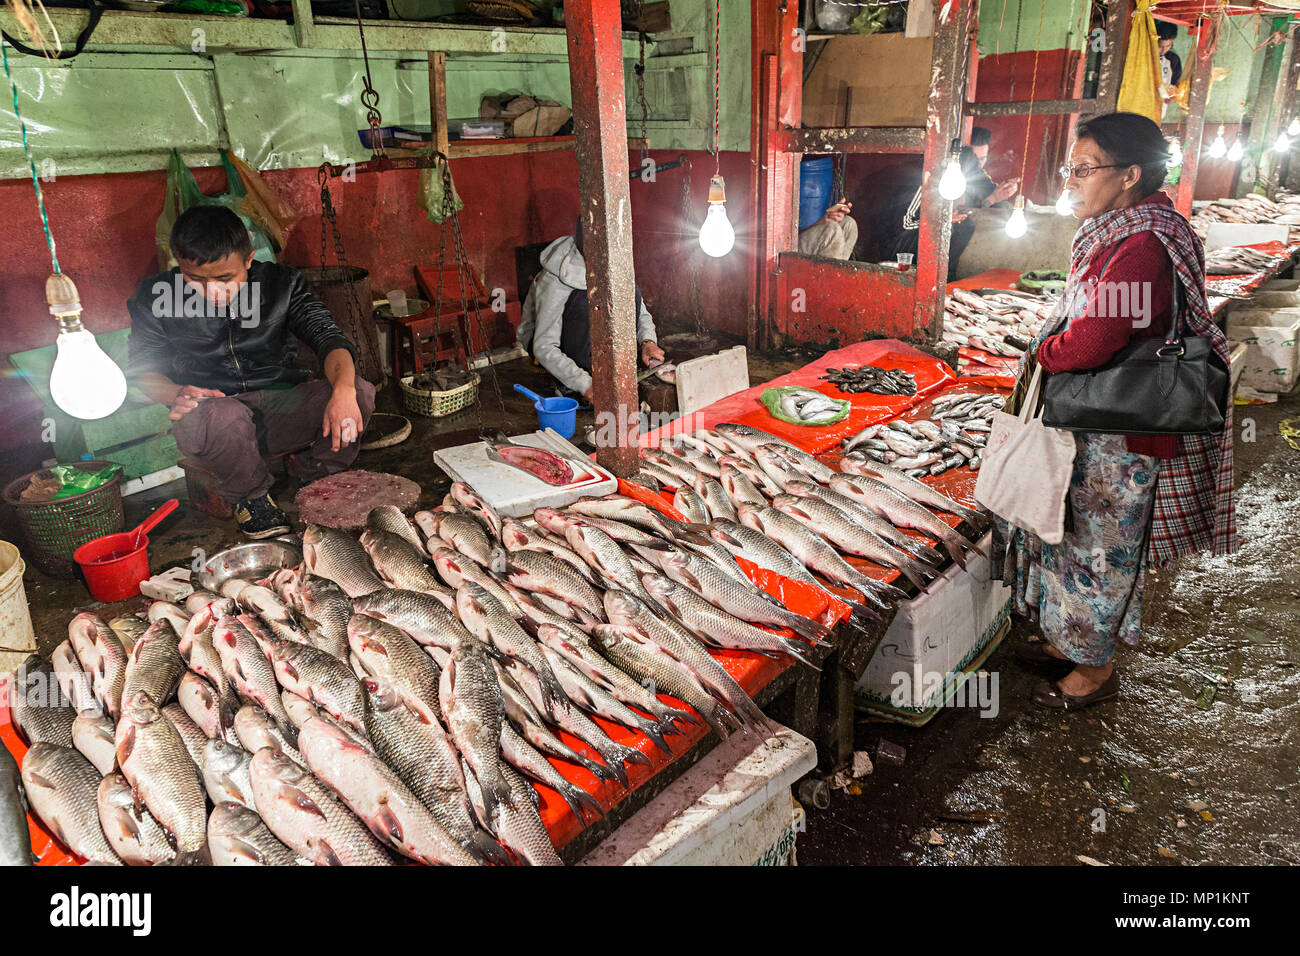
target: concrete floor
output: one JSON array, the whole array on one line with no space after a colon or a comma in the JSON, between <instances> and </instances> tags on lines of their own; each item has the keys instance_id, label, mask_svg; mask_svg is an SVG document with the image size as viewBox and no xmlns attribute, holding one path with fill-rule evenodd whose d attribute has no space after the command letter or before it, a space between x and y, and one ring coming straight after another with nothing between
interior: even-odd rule
<instances>
[{"instance_id":1,"label":"concrete floor","mask_svg":"<svg viewBox=\"0 0 1300 956\"><path fill-rule=\"evenodd\" d=\"M1300 729L1300 456L1279 437L1279 421L1300 417L1300 396L1273 405L1237 409L1239 436L1247 418L1255 421L1255 442L1237 441L1238 511L1243 549L1233 558L1192 560L1148 580L1143 646L1119 652L1125 688L1121 698L1078 714L1058 715L1039 710L1027 697L1038 676L1018 664L1010 652L1020 628L985 665L999 674L999 713L987 720L970 710L944 710L926 727L913 729L862 719L855 744L875 759L881 739L907 748L901 766L877 760L874 772L856 782L855 793L836 791L828 811L811 811L797 851L804 864L1074 864L1080 854L1108 863L1300 863L1300 830L1295 801ZM531 403L509 388L516 381L542 391L548 376L521 360L497 367L502 400L499 406L489 379L482 387L479 406L444 420L413 418L413 436L400 446L361 454L356 466L405 475L423 486L422 504L437 504L448 483L432 462L431 449L474 440L481 425L515 434L536 427ZM195 548L212 552L239 539L233 524L189 510L180 482L126 499L128 528L169 496L182 497L182 508L153 535L153 569L191 561ZM65 637L67 620L90 607L107 617L143 606L141 599L114 606L94 605L81 581L54 580L29 569L25 585L43 652ZM750 357L751 381L762 382L806 363L815 353L791 352ZM1230 675L1236 684L1219 686L1207 710L1197 706L1214 674ZM286 478L272 491L289 511L296 486ZM379 410L401 411L392 387L380 398Z\"/></svg>"}]
</instances>

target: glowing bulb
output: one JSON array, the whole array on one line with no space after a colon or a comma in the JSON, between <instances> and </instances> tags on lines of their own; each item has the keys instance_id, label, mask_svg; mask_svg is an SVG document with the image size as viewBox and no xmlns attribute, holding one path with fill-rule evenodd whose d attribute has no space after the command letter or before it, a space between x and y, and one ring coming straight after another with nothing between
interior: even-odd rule
<instances>
[{"instance_id":1,"label":"glowing bulb","mask_svg":"<svg viewBox=\"0 0 1300 956\"><path fill-rule=\"evenodd\" d=\"M1287 128L1286 132L1289 137L1295 137L1300 136L1300 118L1293 118Z\"/></svg>"},{"instance_id":2,"label":"glowing bulb","mask_svg":"<svg viewBox=\"0 0 1300 956\"><path fill-rule=\"evenodd\" d=\"M1211 158L1220 158L1224 157L1227 151L1227 145L1224 139L1224 127L1220 126L1214 139L1207 152Z\"/></svg>"},{"instance_id":3,"label":"glowing bulb","mask_svg":"<svg viewBox=\"0 0 1300 956\"><path fill-rule=\"evenodd\" d=\"M1274 151L1280 153L1287 153L1290 149L1290 141L1286 133L1280 133L1273 146Z\"/></svg>"},{"instance_id":4,"label":"glowing bulb","mask_svg":"<svg viewBox=\"0 0 1300 956\"><path fill-rule=\"evenodd\" d=\"M1023 197L1019 197L1005 227L1006 236L1015 239L1023 237L1027 231L1027 222L1024 210Z\"/></svg>"},{"instance_id":5,"label":"glowing bulb","mask_svg":"<svg viewBox=\"0 0 1300 956\"><path fill-rule=\"evenodd\" d=\"M50 376L50 394L55 404L66 413L78 419L95 420L109 416L122 405L127 393L127 384L123 372L100 347L91 333L82 327L79 320L68 321L61 316L62 327L56 341L57 354Z\"/></svg>"},{"instance_id":6,"label":"glowing bulb","mask_svg":"<svg viewBox=\"0 0 1300 956\"><path fill-rule=\"evenodd\" d=\"M949 158L939 183L939 193L945 200L954 201L961 198L966 193L967 183L958 158L954 156Z\"/></svg>"},{"instance_id":7,"label":"glowing bulb","mask_svg":"<svg viewBox=\"0 0 1300 956\"><path fill-rule=\"evenodd\" d=\"M1244 152L1240 137L1238 137L1229 149L1226 158L1233 163L1238 162L1242 159Z\"/></svg>"},{"instance_id":8,"label":"glowing bulb","mask_svg":"<svg viewBox=\"0 0 1300 956\"><path fill-rule=\"evenodd\" d=\"M1169 144L1167 165L1171 167L1177 166L1181 166L1183 159L1183 152L1179 140L1172 140Z\"/></svg>"},{"instance_id":9,"label":"glowing bulb","mask_svg":"<svg viewBox=\"0 0 1300 956\"><path fill-rule=\"evenodd\" d=\"M698 235L701 249L708 255L715 258L725 256L733 249L735 241L735 232L726 215L724 185L723 176L711 177L707 215Z\"/></svg>"},{"instance_id":10,"label":"glowing bulb","mask_svg":"<svg viewBox=\"0 0 1300 956\"><path fill-rule=\"evenodd\" d=\"M1063 190L1055 205L1056 212L1062 216L1072 215L1072 199L1068 190Z\"/></svg>"}]
</instances>

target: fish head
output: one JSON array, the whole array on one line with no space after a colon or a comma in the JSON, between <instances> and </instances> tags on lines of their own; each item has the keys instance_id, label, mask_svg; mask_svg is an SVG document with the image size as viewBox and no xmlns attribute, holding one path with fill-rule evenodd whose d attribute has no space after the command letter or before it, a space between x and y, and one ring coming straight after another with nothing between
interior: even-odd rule
<instances>
[{"instance_id":1,"label":"fish head","mask_svg":"<svg viewBox=\"0 0 1300 956\"><path fill-rule=\"evenodd\" d=\"M619 588L611 588L605 592L603 603L608 617L611 623L626 624L635 620L639 615L645 611L645 606L640 600L631 594Z\"/></svg>"},{"instance_id":2,"label":"fish head","mask_svg":"<svg viewBox=\"0 0 1300 956\"><path fill-rule=\"evenodd\" d=\"M390 626L365 614L355 614L349 619L347 630L349 649L366 667L367 671L373 670L373 662L388 658L388 651L384 641L384 629Z\"/></svg>"},{"instance_id":3,"label":"fish head","mask_svg":"<svg viewBox=\"0 0 1300 956\"><path fill-rule=\"evenodd\" d=\"M244 753L242 749L220 737L209 739L204 745L202 756L203 766L219 773L229 771L238 766Z\"/></svg>"},{"instance_id":4,"label":"fish head","mask_svg":"<svg viewBox=\"0 0 1300 956\"><path fill-rule=\"evenodd\" d=\"M810 482L802 479L792 478L783 482L783 487L788 496L806 496L812 494L815 490L817 486Z\"/></svg>"},{"instance_id":5,"label":"fish head","mask_svg":"<svg viewBox=\"0 0 1300 956\"><path fill-rule=\"evenodd\" d=\"M513 519L506 519L503 523L501 536L503 545L509 550L518 550L523 548L532 541L532 537L524 526Z\"/></svg>"},{"instance_id":6,"label":"fish head","mask_svg":"<svg viewBox=\"0 0 1300 956\"><path fill-rule=\"evenodd\" d=\"M657 573L644 573L640 579L643 586L650 595L662 603L668 600L676 588L675 583L663 574Z\"/></svg>"},{"instance_id":7,"label":"fish head","mask_svg":"<svg viewBox=\"0 0 1300 956\"><path fill-rule=\"evenodd\" d=\"M363 689L367 696L370 709L381 712L388 712L402 704L402 697L395 686L374 676L370 676L361 681Z\"/></svg>"},{"instance_id":8,"label":"fish head","mask_svg":"<svg viewBox=\"0 0 1300 956\"><path fill-rule=\"evenodd\" d=\"M166 719L161 709L145 690L139 690L122 702L122 715L121 719L139 727L147 726Z\"/></svg>"},{"instance_id":9,"label":"fish head","mask_svg":"<svg viewBox=\"0 0 1300 956\"><path fill-rule=\"evenodd\" d=\"M309 773L276 747L261 747L252 758L250 768L256 776L272 779L283 785L295 785Z\"/></svg>"},{"instance_id":10,"label":"fish head","mask_svg":"<svg viewBox=\"0 0 1300 956\"><path fill-rule=\"evenodd\" d=\"M210 826L221 833L231 836L244 837L257 831L263 824L259 815L254 811L234 801L223 801L214 807L210 820Z\"/></svg>"}]
</instances>

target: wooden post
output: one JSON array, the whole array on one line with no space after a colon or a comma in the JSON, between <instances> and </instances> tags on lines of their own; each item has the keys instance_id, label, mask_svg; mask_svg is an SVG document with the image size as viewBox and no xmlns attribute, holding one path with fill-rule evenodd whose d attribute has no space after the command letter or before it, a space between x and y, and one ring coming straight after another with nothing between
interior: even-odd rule
<instances>
[{"instance_id":1,"label":"wooden post","mask_svg":"<svg viewBox=\"0 0 1300 956\"><path fill-rule=\"evenodd\" d=\"M961 108L966 93L967 39L971 16L972 0L947 0L936 8L933 41L931 79L928 102L916 273L913 336L934 344L941 339L948 269L953 203L942 198L938 189L939 178L952 141L960 135Z\"/></svg>"},{"instance_id":2,"label":"wooden post","mask_svg":"<svg viewBox=\"0 0 1300 956\"><path fill-rule=\"evenodd\" d=\"M292 6L294 34L296 47L305 49L315 47L315 30L314 17L310 0L292 0Z\"/></svg>"},{"instance_id":3,"label":"wooden post","mask_svg":"<svg viewBox=\"0 0 1300 956\"><path fill-rule=\"evenodd\" d=\"M1274 105L1274 99L1284 51L1280 44L1269 45L1266 51L1252 112L1250 131L1237 188L1237 196L1243 196L1251 192L1262 172L1264 158L1270 145L1267 138L1270 115ZM1278 17L1271 20L1270 34L1285 28L1288 17Z\"/></svg>"},{"instance_id":4,"label":"wooden post","mask_svg":"<svg viewBox=\"0 0 1300 956\"><path fill-rule=\"evenodd\" d=\"M1115 112L1123 69L1126 44L1133 5L1132 0L1110 0L1106 16L1105 43L1098 69L1098 84L1092 109L1084 115L1089 117Z\"/></svg>"},{"instance_id":5,"label":"wooden post","mask_svg":"<svg viewBox=\"0 0 1300 956\"><path fill-rule=\"evenodd\" d=\"M1289 124L1290 120L1296 116L1295 110L1297 87L1300 83L1300 52L1293 48L1300 39L1293 32L1292 37L1293 49L1285 89L1281 91L1279 102L1283 105L1283 122ZM1282 164L1276 180L1278 186L1288 185L1290 177L1291 158L1297 144L1292 141L1292 149L1282 157Z\"/></svg>"},{"instance_id":6,"label":"wooden post","mask_svg":"<svg viewBox=\"0 0 1300 956\"><path fill-rule=\"evenodd\" d=\"M449 139L446 88L446 53L430 51L428 55L429 71L429 96L430 102L431 136L435 150L445 156L449 156Z\"/></svg>"},{"instance_id":7,"label":"wooden post","mask_svg":"<svg viewBox=\"0 0 1300 956\"><path fill-rule=\"evenodd\" d=\"M1262 155L1268 157L1268 164L1261 161L1257 179L1263 179L1267 185L1280 183L1284 156L1273 151L1273 145L1280 133L1284 131L1288 120L1289 99L1287 93L1287 86L1296 62L1300 57L1296 57L1294 33L1285 43L1272 100L1273 105L1263 146L1264 151Z\"/></svg>"},{"instance_id":8,"label":"wooden post","mask_svg":"<svg viewBox=\"0 0 1300 956\"><path fill-rule=\"evenodd\" d=\"M1207 35L1211 26L1208 20L1202 20L1195 47L1195 66L1190 88L1185 141L1183 145L1183 162L1176 194L1176 209L1186 217L1190 218L1202 146L1205 112L1212 75L1213 51L1208 51Z\"/></svg>"},{"instance_id":9,"label":"wooden post","mask_svg":"<svg viewBox=\"0 0 1300 956\"><path fill-rule=\"evenodd\" d=\"M638 469L636 439L638 418L636 325L625 92L619 0L577 0L565 8L577 159L580 210L586 264L594 406L597 413L597 462L618 476L627 477Z\"/></svg>"}]
</instances>

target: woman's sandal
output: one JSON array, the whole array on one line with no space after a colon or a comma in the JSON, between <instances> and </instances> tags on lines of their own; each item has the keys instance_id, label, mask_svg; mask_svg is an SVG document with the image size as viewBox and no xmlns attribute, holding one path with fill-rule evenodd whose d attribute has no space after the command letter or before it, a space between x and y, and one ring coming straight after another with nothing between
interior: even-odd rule
<instances>
[{"instance_id":1,"label":"woman's sandal","mask_svg":"<svg viewBox=\"0 0 1300 956\"><path fill-rule=\"evenodd\" d=\"M1117 672L1113 672L1094 692L1080 696L1076 696L1064 693L1056 683L1048 681L1040 681L1032 696L1034 702L1045 708L1060 710L1077 710L1116 697L1119 692L1119 678Z\"/></svg>"},{"instance_id":2,"label":"woman's sandal","mask_svg":"<svg viewBox=\"0 0 1300 956\"><path fill-rule=\"evenodd\" d=\"M1063 657L1053 656L1046 651L1050 645L1044 641L1034 641L1032 642L1022 642L1015 647L1014 653L1020 661L1033 666L1048 666L1065 665L1072 669L1075 663Z\"/></svg>"}]
</instances>

